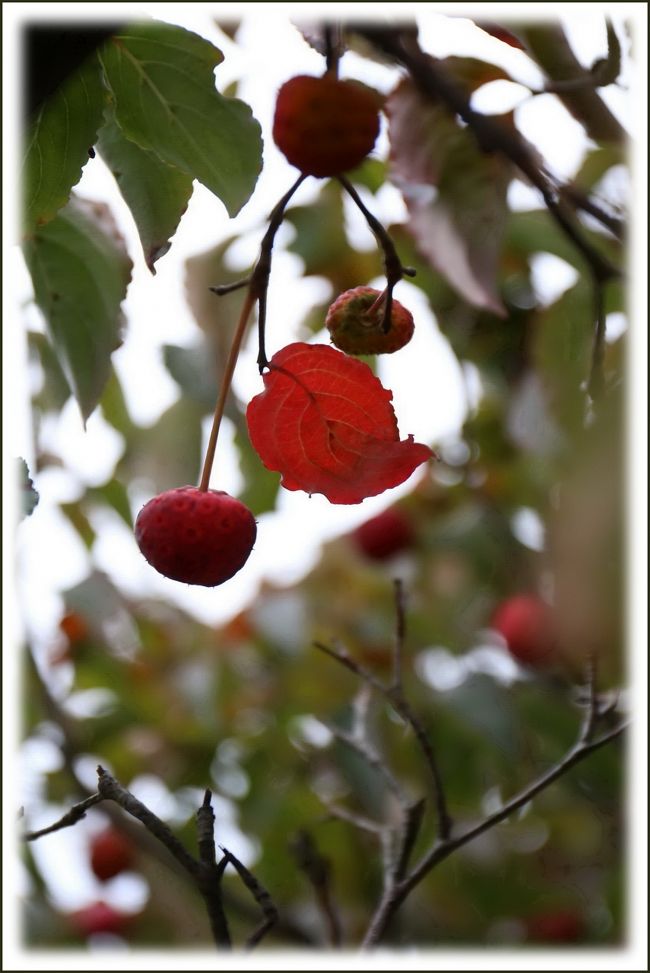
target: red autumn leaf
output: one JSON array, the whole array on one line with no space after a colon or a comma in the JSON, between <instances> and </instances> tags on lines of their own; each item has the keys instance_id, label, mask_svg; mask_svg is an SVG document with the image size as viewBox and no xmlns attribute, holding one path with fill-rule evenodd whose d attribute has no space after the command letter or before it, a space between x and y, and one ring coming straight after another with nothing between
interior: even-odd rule
<instances>
[{"instance_id":1,"label":"red autumn leaf","mask_svg":"<svg viewBox=\"0 0 650 973\"><path fill-rule=\"evenodd\" d=\"M428 447L414 442L412 436L400 442L390 391L384 388L366 364L325 345L293 343L275 354L264 377L265 390L251 401L246 412L250 439L265 466L282 474L282 485L287 489L324 494L331 503L354 504L404 482L420 464L434 455Z\"/></svg>"}]
</instances>

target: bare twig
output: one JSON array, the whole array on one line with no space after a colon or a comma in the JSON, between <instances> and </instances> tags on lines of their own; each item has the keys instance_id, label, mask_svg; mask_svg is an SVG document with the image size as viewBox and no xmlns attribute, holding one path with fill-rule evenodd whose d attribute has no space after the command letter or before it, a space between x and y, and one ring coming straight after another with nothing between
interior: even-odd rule
<instances>
[{"instance_id":1,"label":"bare twig","mask_svg":"<svg viewBox=\"0 0 650 973\"><path fill-rule=\"evenodd\" d=\"M225 856L225 861L233 865L245 885L261 908L264 918L261 924L248 939L246 945L250 949L256 946L278 920L278 913L269 893L244 865L228 850L224 846L220 846Z\"/></svg>"},{"instance_id":2,"label":"bare twig","mask_svg":"<svg viewBox=\"0 0 650 973\"><path fill-rule=\"evenodd\" d=\"M372 919L363 942L363 947L368 948L377 944L385 932L390 920L413 888L420 883L429 871L459 848L473 840L513 814L568 771L592 753L616 739L627 729L628 724L623 724L589 743L579 741L571 748L560 762L510 800L501 808L462 834L434 844L408 876L385 891L383 898Z\"/></svg>"},{"instance_id":3,"label":"bare twig","mask_svg":"<svg viewBox=\"0 0 650 973\"><path fill-rule=\"evenodd\" d=\"M86 811L91 807L103 801L104 797L100 793L96 793L70 808L58 821L49 826L36 831L27 832L22 835L22 840L27 841L32 841L40 838L46 835L74 825L86 816Z\"/></svg>"},{"instance_id":4,"label":"bare twig","mask_svg":"<svg viewBox=\"0 0 650 973\"><path fill-rule=\"evenodd\" d=\"M146 827L148 831L162 843L184 869L196 880L200 872L200 864L186 850L182 844L171 831L167 825L162 821L129 791L124 787L102 767L98 765L98 790L104 799L114 801L128 813L140 821Z\"/></svg>"},{"instance_id":5,"label":"bare twig","mask_svg":"<svg viewBox=\"0 0 650 973\"><path fill-rule=\"evenodd\" d=\"M214 939L219 947L226 949L231 948L231 939L228 924L223 905L221 882L226 862L225 858L218 866L216 862L216 852L214 838L214 813L211 802L212 795L210 790L206 789L203 803L197 813L197 827L199 854L201 869L199 885L207 910Z\"/></svg>"},{"instance_id":6,"label":"bare twig","mask_svg":"<svg viewBox=\"0 0 650 973\"><path fill-rule=\"evenodd\" d=\"M339 915L332 897L330 881L331 869L330 862L320 854L312 836L307 831L299 831L289 846L297 862L298 866L304 873L313 887L317 903L323 915L328 932L328 942L334 947L340 946L342 940L341 923Z\"/></svg>"},{"instance_id":7,"label":"bare twig","mask_svg":"<svg viewBox=\"0 0 650 973\"><path fill-rule=\"evenodd\" d=\"M590 651L586 661L586 675L587 707L585 716L579 738L581 743L589 743L593 737L598 720L602 714L599 710L599 702L597 692L597 661L595 651Z\"/></svg>"}]
</instances>

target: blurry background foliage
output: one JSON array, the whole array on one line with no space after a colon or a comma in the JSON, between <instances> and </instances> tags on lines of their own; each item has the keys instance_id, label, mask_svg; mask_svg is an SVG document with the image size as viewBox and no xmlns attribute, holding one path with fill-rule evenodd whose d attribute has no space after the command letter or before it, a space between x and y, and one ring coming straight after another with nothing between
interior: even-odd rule
<instances>
[{"instance_id":1,"label":"blurry background foliage","mask_svg":"<svg viewBox=\"0 0 650 973\"><path fill-rule=\"evenodd\" d=\"M221 818L247 838L248 862L283 912L317 945L325 936L312 889L295 862L290 843L306 829L331 865L331 882L347 942L360 938L381 888L381 859L375 838L325 814L330 801L379 820L391 813L391 798L381 778L334 738L327 726L349 727L358 681L311 645L338 639L377 676L388 676L395 620L391 578L403 577L407 593L407 689L414 708L433 732L452 816L468 824L559 759L574 739L580 716L573 687L588 645L599 654L601 689L624 685L622 520L625 327L610 335L604 349L605 402L585 429L585 392L594 335L593 290L586 263L542 206L512 210L505 190L513 176L501 159L465 151L450 138L437 146L438 196L456 214L460 249L471 246L463 205L470 199L475 221L497 219L493 275L487 286L505 312L477 304L425 257L409 221L389 227L403 263L417 268L415 280L459 363L473 365L481 392L456 440L433 444L441 459L420 472L397 505L414 529L414 543L387 561L372 561L345 534L324 545L319 564L294 586L264 585L248 607L222 627L209 627L163 599L135 600L96 570L64 594L64 614L46 656L27 647L23 693L25 754L39 742L50 756L25 807L27 824L79 800L99 760L127 787L156 779L169 822L193 850L194 814L206 785L217 795L217 842ZM165 346L163 362L177 386L177 399L149 429L133 421L109 355L129 331L118 310L136 254L127 255L106 208L75 201L61 185L41 187L28 214L26 257L49 328L28 333L33 388L34 481L63 460L39 446L41 428L75 394L86 417L96 408L122 439L123 449L110 478L59 507L90 553L98 538L99 511L133 524L133 483L151 494L199 479L202 419L211 414L241 292L217 300L206 287L242 276L229 268L230 239L187 261L187 298L198 325L194 347ZM518 814L452 856L422 882L392 923L387 942L397 945L525 943L531 916L564 912L578 915L576 941L598 946L620 943L625 929L622 746L617 742L595 753ZM108 91L95 61L86 93L105 115L100 135L96 108L77 141L85 153L91 143L122 179L121 190L141 201L141 185L157 187L145 213L133 211L151 267L176 229L195 177L212 187L234 213L253 190L260 163L260 139L246 109L202 95L201 112L223 111L225 131L237 130L238 185L157 144L156 119L139 145L127 138L139 128L109 55L101 55ZM289 206L287 250L302 261L304 274L328 282L329 292L303 321L303 340L321 330L327 305L342 290L374 280L382 271L378 253L358 250L348 239L339 185L324 180L313 203ZM135 946L210 944L203 907L143 841L137 867L146 889L124 937ZM555 671L541 675L517 667L487 629L495 606L519 591L536 591L554 601L564 652ZM79 944L79 934L60 915L41 858L55 835L25 849L26 940L35 947ZM421 753L382 700L373 700L370 717L389 763L414 798L426 789ZM228 406L243 483L240 495L256 515L275 509L279 478L261 467L247 440L243 403L232 395ZM572 183L622 219L598 188L627 162L617 135L596 137L583 116L591 141ZM575 269L574 282L548 303L537 291L532 267L540 253L560 258ZM350 176L369 206L392 172L387 158L372 158ZM624 261L621 243L596 220L585 218L582 232L616 265ZM447 68L475 88L506 73L459 57ZM188 35L182 54L210 77L218 56ZM606 287L606 314L624 320L624 290L617 282ZM505 182L499 197L482 193L487 162ZM244 906L231 914L236 938L251 926ZM58 317L52 275L62 275L66 308ZM423 849L435 833L429 809L416 850ZM88 304L104 310L88 332L82 319ZM523 36L529 52L543 63L541 27L538 50ZM242 889L230 875L225 884L240 901ZM279 929L268 942L289 943L292 937ZM194 74L193 90L177 99L197 97L200 74ZM91 832L105 811L89 812ZM169 211L156 212L163 194ZM140 170L142 184L127 185Z\"/></svg>"}]
</instances>

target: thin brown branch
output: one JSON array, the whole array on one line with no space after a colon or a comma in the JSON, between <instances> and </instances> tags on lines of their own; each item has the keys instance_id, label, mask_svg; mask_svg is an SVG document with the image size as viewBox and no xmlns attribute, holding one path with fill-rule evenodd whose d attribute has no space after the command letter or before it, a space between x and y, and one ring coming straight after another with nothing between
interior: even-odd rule
<instances>
[{"instance_id":1,"label":"thin brown branch","mask_svg":"<svg viewBox=\"0 0 650 973\"><path fill-rule=\"evenodd\" d=\"M408 876L385 891L379 906L372 919L363 942L364 949L375 946L381 939L394 915L413 888L418 885L430 870L458 849L481 835L509 817L592 753L616 739L627 729L628 724L622 724L595 740L576 743L560 762L528 786L499 809L462 834L434 844Z\"/></svg>"},{"instance_id":2,"label":"thin brown branch","mask_svg":"<svg viewBox=\"0 0 650 973\"><path fill-rule=\"evenodd\" d=\"M396 618L395 629L395 640L393 656L393 688L401 690L402 684L402 660L405 636L406 634L406 609L404 588L401 579L394 579L394 594Z\"/></svg>"},{"instance_id":3,"label":"thin brown branch","mask_svg":"<svg viewBox=\"0 0 650 973\"><path fill-rule=\"evenodd\" d=\"M231 939L227 920L223 904L221 880L225 866L217 867L214 837L214 825L215 817L211 802L212 796L210 789L206 789L203 802L197 813L197 828L199 855L201 870L198 882L206 907L214 940L219 947L225 949L231 948Z\"/></svg>"},{"instance_id":4,"label":"thin brown branch","mask_svg":"<svg viewBox=\"0 0 650 973\"><path fill-rule=\"evenodd\" d=\"M314 890L316 900L324 919L328 934L329 944L334 947L340 946L342 939L341 921L331 893L331 866L329 861L319 852L312 836L307 831L299 831L289 846L295 858L298 866L308 879Z\"/></svg>"},{"instance_id":5,"label":"thin brown branch","mask_svg":"<svg viewBox=\"0 0 650 973\"><path fill-rule=\"evenodd\" d=\"M246 945L250 949L256 946L278 920L278 913L269 893L248 869L228 850L224 846L220 846L226 859L237 871L242 881L262 910L264 918L261 924L248 939Z\"/></svg>"},{"instance_id":6,"label":"thin brown branch","mask_svg":"<svg viewBox=\"0 0 650 973\"><path fill-rule=\"evenodd\" d=\"M336 660L365 681L373 686L386 697L394 709L411 728L423 753L432 777L435 803L437 812L440 836L444 839L450 834L452 822L448 812L440 773L433 750L422 725L412 711L400 687L387 687L371 673L361 666L344 650L335 649L320 642L314 642L315 647Z\"/></svg>"},{"instance_id":7,"label":"thin brown branch","mask_svg":"<svg viewBox=\"0 0 650 973\"><path fill-rule=\"evenodd\" d=\"M570 217L545 171L539 165L531 148L520 135L493 117L484 115L472 108L467 93L448 74L436 59L422 51L412 33L402 36L399 31L378 27L355 26L354 30L384 52L392 56L408 70L415 84L425 97L444 103L450 111L460 116L475 136L481 149L487 153L497 152L509 159L540 192L549 212L586 261L594 274L604 281L621 276L621 271L610 263L591 243Z\"/></svg>"},{"instance_id":8,"label":"thin brown branch","mask_svg":"<svg viewBox=\"0 0 650 973\"><path fill-rule=\"evenodd\" d=\"M579 739L581 743L589 743L593 737L600 714L599 709L599 702L597 692L597 661L595 651L590 651L586 661L586 679L587 705L585 717L580 733Z\"/></svg>"},{"instance_id":9,"label":"thin brown branch","mask_svg":"<svg viewBox=\"0 0 650 973\"><path fill-rule=\"evenodd\" d=\"M397 856L393 879L395 883L403 878L408 867L410 857L420 829L426 805L425 799L421 799L410 806L406 809L399 839L399 852Z\"/></svg>"},{"instance_id":10,"label":"thin brown branch","mask_svg":"<svg viewBox=\"0 0 650 973\"><path fill-rule=\"evenodd\" d=\"M162 821L129 791L124 787L102 767L98 765L98 790L104 799L113 801L129 814L139 820L155 838L163 844L176 860L195 880L199 877L200 869L200 864L193 856L188 853L182 844L171 831L167 825Z\"/></svg>"},{"instance_id":11,"label":"thin brown branch","mask_svg":"<svg viewBox=\"0 0 650 973\"><path fill-rule=\"evenodd\" d=\"M91 807L103 801L104 797L100 793L96 793L74 805L56 822L49 826L36 831L25 832L22 836L22 841L34 841L46 835L74 825L86 816L86 811Z\"/></svg>"}]
</instances>

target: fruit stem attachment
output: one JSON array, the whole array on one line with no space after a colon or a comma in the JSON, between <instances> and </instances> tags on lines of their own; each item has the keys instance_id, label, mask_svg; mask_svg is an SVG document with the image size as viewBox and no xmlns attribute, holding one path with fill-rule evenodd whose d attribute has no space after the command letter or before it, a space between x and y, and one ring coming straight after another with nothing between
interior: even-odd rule
<instances>
[{"instance_id":1,"label":"fruit stem attachment","mask_svg":"<svg viewBox=\"0 0 650 973\"><path fill-rule=\"evenodd\" d=\"M251 312L255 304L259 303L258 319L259 339L258 363L261 370L268 365L264 344L266 313L266 301L271 268L272 250L275 236L283 220L286 207L294 194L306 177L302 173L289 190L280 200L273 210L269 219L269 225L262 241L259 259L250 276L242 280L229 284L210 287L211 291L220 296L247 286L247 293L233 337L216 406L198 490L208 491L219 431L241 346Z\"/></svg>"},{"instance_id":2,"label":"fruit stem attachment","mask_svg":"<svg viewBox=\"0 0 650 973\"><path fill-rule=\"evenodd\" d=\"M386 229L376 217L368 210L354 187L345 176L337 176L338 181L362 213L381 248L384 256L384 267L387 282L387 286L381 297L385 302L382 329L384 333L388 333L391 325L392 303L392 294L395 284L399 282L403 276L414 277L416 272L413 268L403 266L400 260L393 242ZM379 303L379 298L373 308Z\"/></svg>"},{"instance_id":3,"label":"fruit stem attachment","mask_svg":"<svg viewBox=\"0 0 650 973\"><path fill-rule=\"evenodd\" d=\"M198 489L207 492L213 464L219 430L239 353L249 317L256 299L251 286L247 293L233 337L215 410L212 426L208 443L200 482Z\"/></svg>"}]
</instances>

